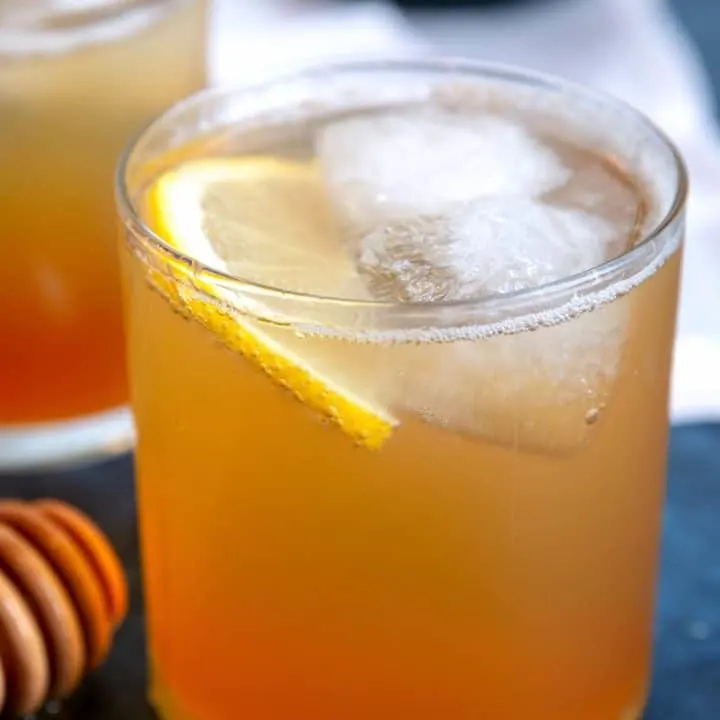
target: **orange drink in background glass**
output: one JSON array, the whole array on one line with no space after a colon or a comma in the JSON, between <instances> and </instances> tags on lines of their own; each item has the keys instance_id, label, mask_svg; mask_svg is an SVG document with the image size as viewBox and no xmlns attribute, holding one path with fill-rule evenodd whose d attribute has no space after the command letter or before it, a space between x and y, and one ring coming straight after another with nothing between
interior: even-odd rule
<instances>
[{"instance_id":1,"label":"orange drink in background glass","mask_svg":"<svg viewBox=\"0 0 720 720\"><path fill-rule=\"evenodd\" d=\"M138 431L137 476L151 665L151 699L165 720L390 719L467 720L639 720L648 690L655 586L668 431L668 394L687 180L673 146L645 119L621 103L551 78L494 66L432 61L347 65L311 71L256 88L199 94L163 115L128 149L119 173L132 397Z\"/></svg>"},{"instance_id":2,"label":"orange drink in background glass","mask_svg":"<svg viewBox=\"0 0 720 720\"><path fill-rule=\"evenodd\" d=\"M112 179L116 158L128 138L165 107L205 84L205 2L193 0L85 0L78 2L12 0L0 3L0 233L4 259L0 271L0 469L22 469L99 456L126 448L131 438L127 390Z\"/></svg>"}]
</instances>

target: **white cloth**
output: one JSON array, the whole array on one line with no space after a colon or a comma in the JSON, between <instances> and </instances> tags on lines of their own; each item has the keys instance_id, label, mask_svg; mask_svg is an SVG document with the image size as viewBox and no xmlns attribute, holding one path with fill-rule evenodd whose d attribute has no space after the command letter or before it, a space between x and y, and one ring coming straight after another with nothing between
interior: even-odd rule
<instances>
[{"instance_id":1,"label":"white cloth","mask_svg":"<svg viewBox=\"0 0 720 720\"><path fill-rule=\"evenodd\" d=\"M425 51L428 46L415 37L402 14L392 4L380 1L335 3L321 0L214 0L214 28L215 32L211 62L212 81L217 85L259 82L264 78L323 61L355 58L390 57Z\"/></svg>"},{"instance_id":2,"label":"white cloth","mask_svg":"<svg viewBox=\"0 0 720 720\"><path fill-rule=\"evenodd\" d=\"M689 167L692 186L678 335L673 379L672 414L674 422L720 420L720 204L715 200L720 189L720 136L713 120L711 90L696 51L662 0L554 0L504 9L414 12L406 19L391 5L380 1L336 4L321 0L216 0L213 79L218 84L250 82L320 60L427 53L472 57L523 65L563 76L612 93L644 111L679 145Z\"/></svg>"}]
</instances>

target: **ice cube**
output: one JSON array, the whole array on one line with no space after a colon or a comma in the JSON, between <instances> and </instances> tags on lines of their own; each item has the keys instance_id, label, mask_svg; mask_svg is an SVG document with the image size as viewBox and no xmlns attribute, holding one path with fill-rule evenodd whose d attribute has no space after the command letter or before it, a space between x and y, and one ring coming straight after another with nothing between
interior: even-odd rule
<instances>
[{"instance_id":1,"label":"ice cube","mask_svg":"<svg viewBox=\"0 0 720 720\"><path fill-rule=\"evenodd\" d=\"M331 197L352 227L366 230L394 218L443 212L448 205L485 196L506 196L537 197L563 184L569 179L570 173L550 147L544 145L522 126L507 119L489 115L471 117L439 111L416 110L354 117L329 124L318 133L316 149Z\"/></svg>"},{"instance_id":2,"label":"ice cube","mask_svg":"<svg viewBox=\"0 0 720 720\"><path fill-rule=\"evenodd\" d=\"M632 179L609 164L593 160L574 170L572 182L555 190L544 198L547 202L560 204L567 207L572 207L598 215L613 225L615 230L613 239L608 249L608 257L614 257L625 251L637 238L642 229L648 208L648 200L642 190L634 185Z\"/></svg>"},{"instance_id":3,"label":"ice cube","mask_svg":"<svg viewBox=\"0 0 720 720\"><path fill-rule=\"evenodd\" d=\"M520 448L545 451L569 450L585 441L593 425L601 420L607 395L617 372L627 321L626 302L622 300L570 319L558 315L558 325L507 335L438 343L397 348L397 361L403 381L398 402L402 409L461 433ZM586 270L603 262L614 235L612 223L580 210L546 205L542 202L518 198L490 198L457 205L444 214L397 220L368 234L359 245L358 267L374 297L397 301L458 300L531 288Z\"/></svg>"},{"instance_id":4,"label":"ice cube","mask_svg":"<svg viewBox=\"0 0 720 720\"><path fill-rule=\"evenodd\" d=\"M525 289L567 277L602 263L613 236L613 226L603 219L580 210L549 206L538 201L519 198L487 198L457 205L438 215L423 215L390 222L373 230L360 240L357 251L357 266L375 297L385 300L425 302L443 300L457 300Z\"/></svg>"},{"instance_id":5,"label":"ice cube","mask_svg":"<svg viewBox=\"0 0 720 720\"><path fill-rule=\"evenodd\" d=\"M509 335L498 335L490 338L422 344L397 348L402 384L397 390L398 404L402 409L475 440L481 440L523 451L550 453L569 452L587 443L594 429L605 421L606 404L618 371L627 326L629 297L625 297L557 325Z\"/></svg>"}]
</instances>

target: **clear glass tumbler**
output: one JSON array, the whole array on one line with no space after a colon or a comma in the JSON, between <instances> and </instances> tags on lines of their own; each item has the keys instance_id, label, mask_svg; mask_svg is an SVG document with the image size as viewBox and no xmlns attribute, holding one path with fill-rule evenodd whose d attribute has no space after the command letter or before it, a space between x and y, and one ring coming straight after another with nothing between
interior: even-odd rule
<instances>
[{"instance_id":1,"label":"clear glass tumbler","mask_svg":"<svg viewBox=\"0 0 720 720\"><path fill-rule=\"evenodd\" d=\"M365 63L318 69L254 88L196 94L155 121L127 152L119 169L131 383L138 433L137 478L154 704L166 720L388 719L633 720L640 718L647 695L668 429L668 395L687 187L683 164L670 143L649 121L619 102L553 78L501 67L436 61ZM379 242L394 242L401 268L387 266L359 291L337 291L352 286L353 263L341 260L344 236L327 214L330 181L345 176L352 200L344 210L367 231L392 199L362 194L363 182L382 184L399 141L408 168L426 162L411 153L454 151L454 126L463 138L473 117L518 118L540 136L593 192L578 197L597 217L619 218L629 210L613 193L629 192L636 201L624 246L599 264L538 285L455 299L378 297L389 276L403 287L405 262L434 294L447 273L421 274L427 255L403 255L403 225L384 225ZM323 164L330 124L383 115L371 135L343 144L331 167ZM457 151L457 173L434 156L426 163L447 174L442 183L428 173L412 193L463 191L456 174L473 171ZM427 122L427 113L442 112L451 133L437 128L427 149L391 134ZM513 158L508 182L521 177L539 149L523 140L529 156ZM606 225L574 226L558 209L582 243ZM273 284L255 274L258 267L278 278ZM558 202L562 189L543 195L546 203ZM219 201L224 191L237 193L233 203ZM499 139L511 143L517 128Z\"/></svg>"}]
</instances>

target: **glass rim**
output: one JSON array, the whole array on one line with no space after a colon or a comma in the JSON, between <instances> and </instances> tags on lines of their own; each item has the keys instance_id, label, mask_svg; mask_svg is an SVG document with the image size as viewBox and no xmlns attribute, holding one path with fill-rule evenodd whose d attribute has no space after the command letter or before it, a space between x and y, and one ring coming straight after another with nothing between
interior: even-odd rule
<instances>
[{"instance_id":1,"label":"glass rim","mask_svg":"<svg viewBox=\"0 0 720 720\"><path fill-rule=\"evenodd\" d=\"M507 307L553 296L577 293L617 275L642 259L653 242L659 240L681 215L686 205L689 183L685 163L674 142L645 114L628 103L612 95L554 75L510 64L451 57L434 57L426 59L405 59L389 58L316 63L251 84L207 88L191 95L170 106L139 130L126 145L119 157L115 175L115 191L117 207L123 224L150 244L152 250L236 292L249 291L286 300L338 307L385 311L401 315L487 308L497 311ZM426 301L393 301L347 298L291 290L255 281L209 266L174 248L147 224L129 194L126 180L133 153L144 138L167 119L186 109L202 106L212 101L248 95L302 80L362 72L380 72L385 71L459 74L466 78L481 77L536 84L553 89L567 91L624 111L659 140L670 154L677 176L675 192L666 210L632 247L603 263L540 285L505 293L495 293L456 300Z\"/></svg>"},{"instance_id":2,"label":"glass rim","mask_svg":"<svg viewBox=\"0 0 720 720\"><path fill-rule=\"evenodd\" d=\"M18 22L4 23L0 13L0 54L21 58L46 55L50 56L76 48L66 43L79 33L114 22L119 18L134 12L150 12L154 15L167 11L164 5L188 4L197 0L165 0L159 3L155 0L88 0L82 5L68 5L51 0L37 8L26 8L27 0L17 0L9 6L28 10L28 14ZM139 24L130 28L130 32L116 36L112 34L89 39L78 46L122 39L145 25Z\"/></svg>"}]
</instances>

